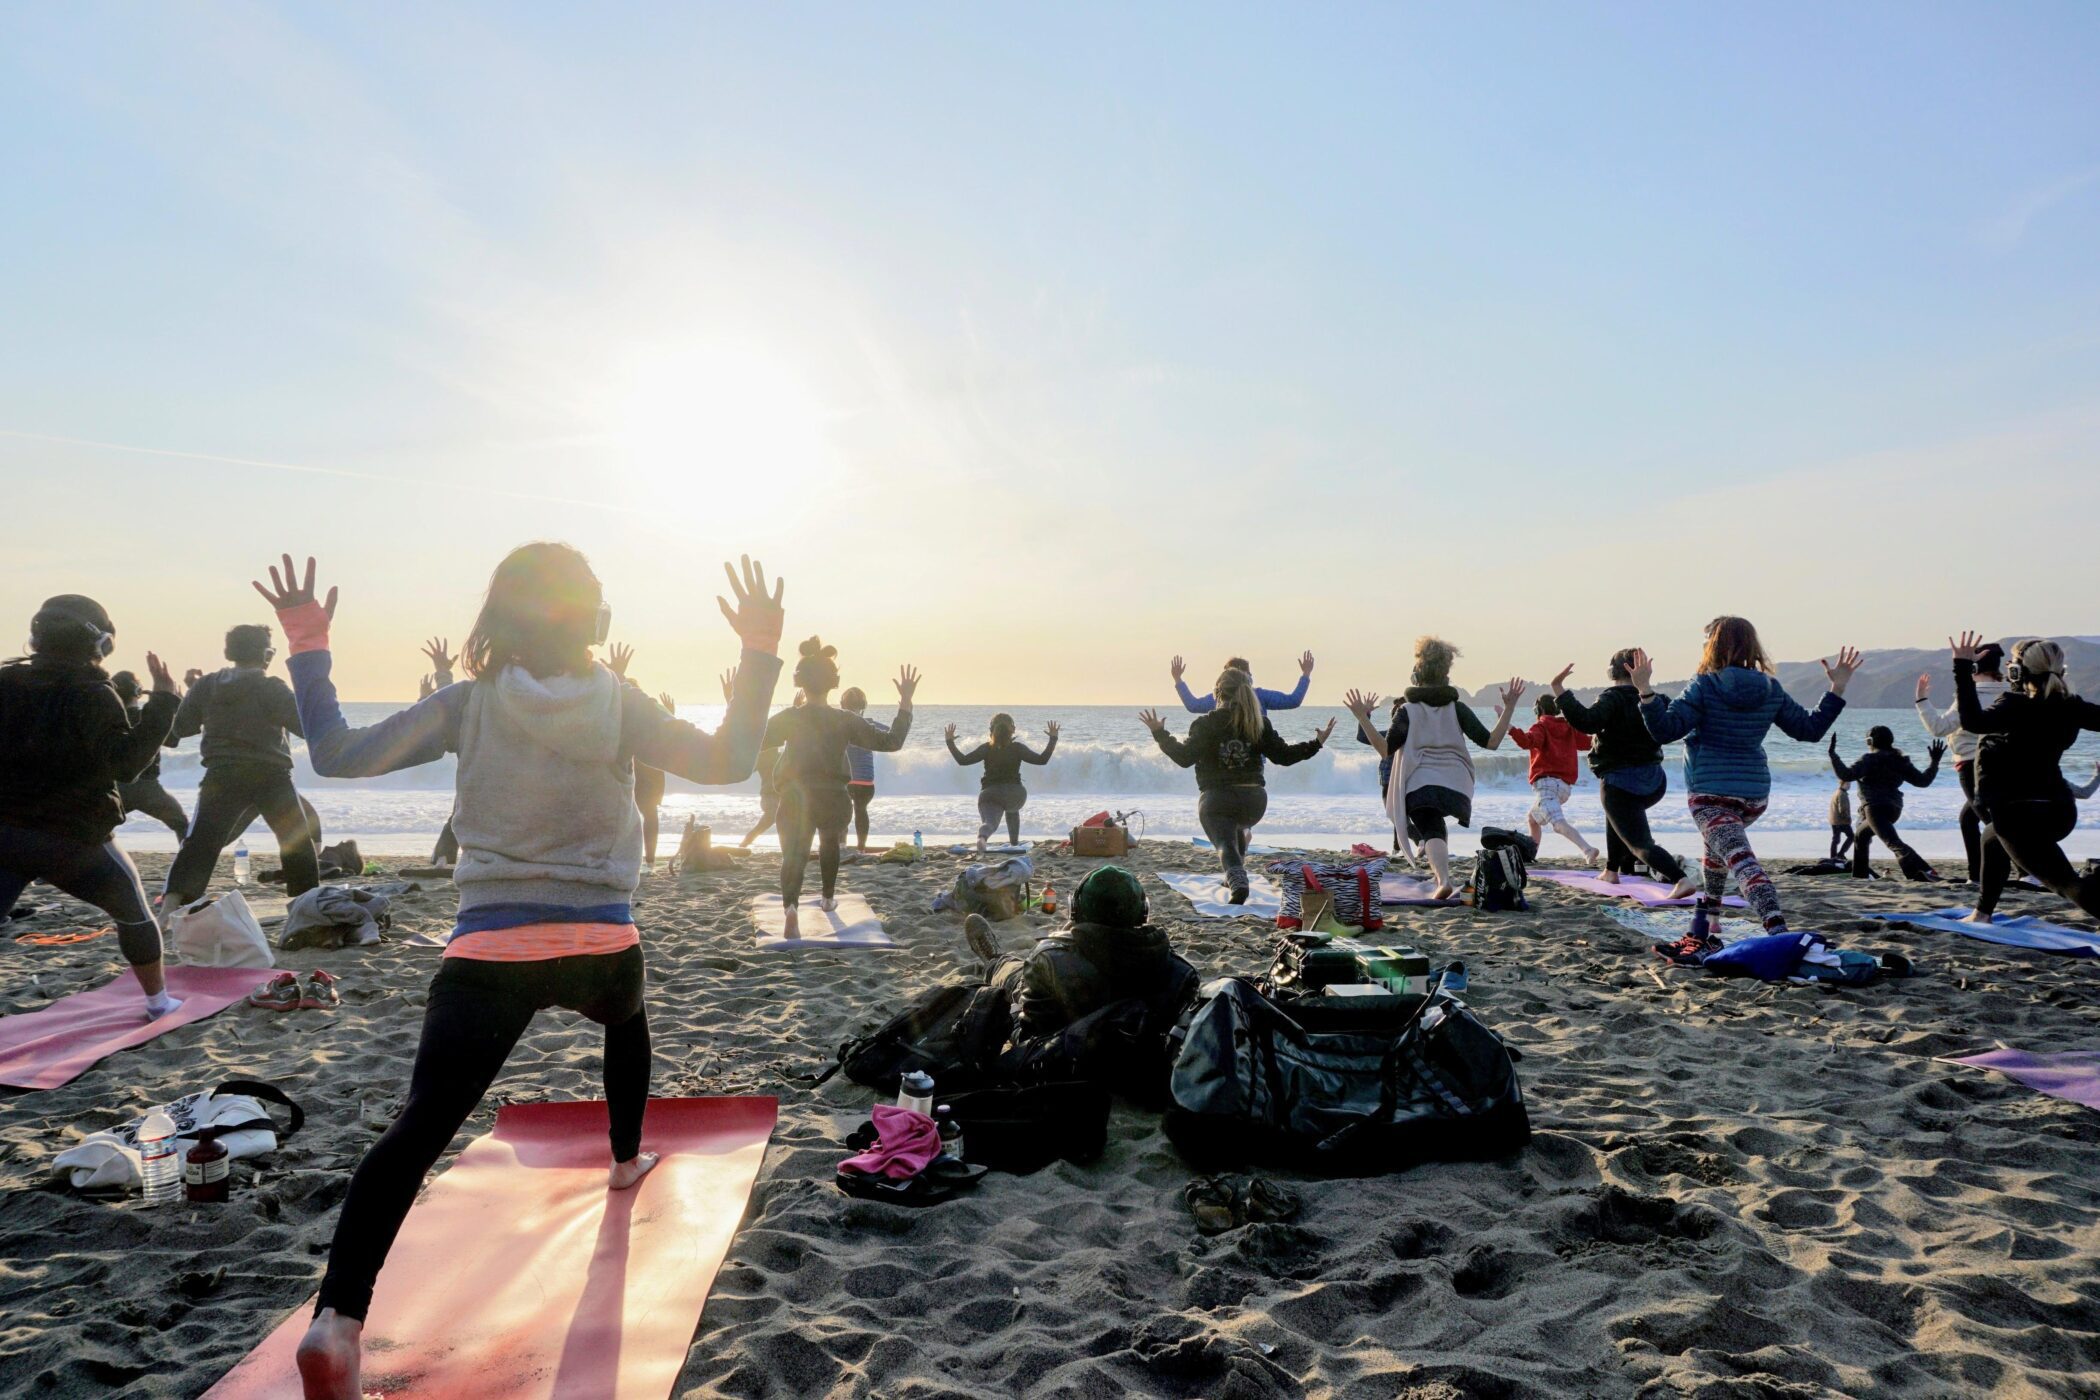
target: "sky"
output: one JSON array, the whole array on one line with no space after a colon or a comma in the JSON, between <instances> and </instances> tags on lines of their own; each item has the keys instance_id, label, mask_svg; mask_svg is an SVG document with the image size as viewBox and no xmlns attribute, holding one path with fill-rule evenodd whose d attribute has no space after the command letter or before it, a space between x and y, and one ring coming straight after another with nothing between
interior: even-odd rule
<instances>
[{"instance_id":1,"label":"sky","mask_svg":"<svg viewBox=\"0 0 2100 1400\"><path fill-rule=\"evenodd\" d=\"M592 557L645 685L706 702L736 646L715 606L723 559L749 551L786 579L790 638L821 632L872 695L905 660L923 668L925 703L1156 703L1178 652L1199 681L1235 651L1277 682L1312 648L1316 703L1400 684L1417 633L1459 642L1461 684L1576 667L1593 684L1615 647L1648 645L1666 676L1688 671L1708 617L1747 614L1778 657L1940 642L1949 631L2100 633L2100 100L2100 5L1411 5L199 5L0 8L0 649L48 593L90 592L117 618L120 665L214 666L226 626L268 618L247 582L282 551L315 556L342 594L334 641L346 699L412 697L425 636L464 637L493 564L518 542L565 538Z\"/></svg>"}]
</instances>

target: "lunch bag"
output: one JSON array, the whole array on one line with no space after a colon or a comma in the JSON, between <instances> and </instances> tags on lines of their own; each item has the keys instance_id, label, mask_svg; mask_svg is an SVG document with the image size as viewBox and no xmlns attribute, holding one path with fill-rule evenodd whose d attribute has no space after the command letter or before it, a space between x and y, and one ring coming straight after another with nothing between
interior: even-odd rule
<instances>
[{"instance_id":1,"label":"lunch bag","mask_svg":"<svg viewBox=\"0 0 2100 1400\"><path fill-rule=\"evenodd\" d=\"M1432 1160L1486 1160L1506 1155L1527 1143L1531 1130L1511 1050L1461 1003L1451 997L1307 998L1279 1007L1243 978L1212 981L1180 1029L1165 1126L1177 1149L1201 1170L1261 1162L1356 1174L1395 1170Z\"/></svg>"},{"instance_id":2,"label":"lunch bag","mask_svg":"<svg viewBox=\"0 0 2100 1400\"><path fill-rule=\"evenodd\" d=\"M236 889L214 899L208 896L168 914L169 948L172 959L191 966L262 968L274 967L274 955L265 934L241 892Z\"/></svg>"},{"instance_id":3,"label":"lunch bag","mask_svg":"<svg viewBox=\"0 0 2100 1400\"><path fill-rule=\"evenodd\" d=\"M1307 891L1323 891L1332 897L1332 916L1339 923L1373 932L1384 928L1380 887L1388 862L1384 857L1343 864L1287 859L1274 862L1267 867L1281 889L1281 908L1276 922L1279 928L1296 929L1303 925L1302 914Z\"/></svg>"}]
</instances>

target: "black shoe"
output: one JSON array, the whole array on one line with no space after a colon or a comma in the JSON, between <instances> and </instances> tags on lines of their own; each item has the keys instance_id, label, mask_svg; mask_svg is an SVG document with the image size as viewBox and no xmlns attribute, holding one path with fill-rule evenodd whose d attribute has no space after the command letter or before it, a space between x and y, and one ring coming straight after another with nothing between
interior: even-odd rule
<instances>
[{"instance_id":1,"label":"black shoe","mask_svg":"<svg viewBox=\"0 0 2100 1400\"><path fill-rule=\"evenodd\" d=\"M1245 904L1249 897L1249 890L1244 888L1238 888L1231 891L1229 896L1228 903L1236 906Z\"/></svg>"},{"instance_id":2,"label":"black shoe","mask_svg":"<svg viewBox=\"0 0 2100 1400\"><path fill-rule=\"evenodd\" d=\"M994 962L1001 954L1000 946L988 920L982 914L970 913L964 921L964 936L969 947L979 958L988 964Z\"/></svg>"}]
</instances>

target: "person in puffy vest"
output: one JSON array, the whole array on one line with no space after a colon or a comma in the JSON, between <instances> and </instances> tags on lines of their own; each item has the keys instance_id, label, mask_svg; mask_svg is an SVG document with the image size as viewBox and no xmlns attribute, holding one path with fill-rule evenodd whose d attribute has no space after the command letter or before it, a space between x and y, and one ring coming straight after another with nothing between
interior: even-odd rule
<instances>
[{"instance_id":1,"label":"person in puffy vest","mask_svg":"<svg viewBox=\"0 0 2100 1400\"><path fill-rule=\"evenodd\" d=\"M1147 923L1148 903L1141 883L1133 873L1113 865L1096 868L1081 882L1073 897L1071 926L1042 940L1007 977L1014 1020L1012 1043L1001 1067L1023 1079L1093 1079L1141 1100L1157 1100L1166 1086L1165 1036L1190 1001L1200 980L1190 964L1174 952L1164 932Z\"/></svg>"}]
</instances>

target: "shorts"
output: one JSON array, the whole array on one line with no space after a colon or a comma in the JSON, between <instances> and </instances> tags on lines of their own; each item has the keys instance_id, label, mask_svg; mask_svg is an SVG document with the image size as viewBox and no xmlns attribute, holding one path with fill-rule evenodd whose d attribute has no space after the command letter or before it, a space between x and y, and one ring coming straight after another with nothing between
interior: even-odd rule
<instances>
[{"instance_id":1,"label":"shorts","mask_svg":"<svg viewBox=\"0 0 2100 1400\"><path fill-rule=\"evenodd\" d=\"M1541 777L1533 783L1536 799L1528 817L1543 827L1552 827L1565 820L1564 804L1572 792L1571 784L1557 777Z\"/></svg>"}]
</instances>

